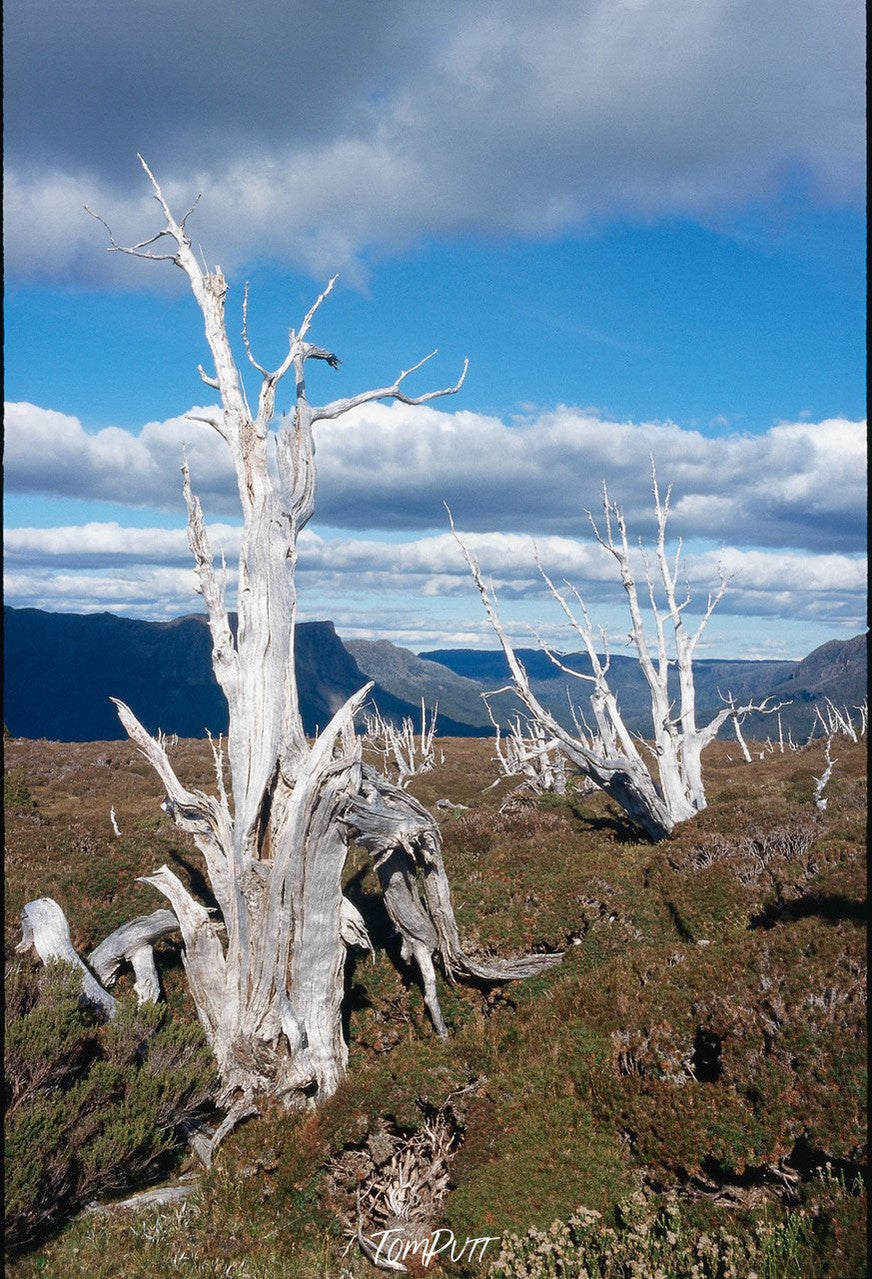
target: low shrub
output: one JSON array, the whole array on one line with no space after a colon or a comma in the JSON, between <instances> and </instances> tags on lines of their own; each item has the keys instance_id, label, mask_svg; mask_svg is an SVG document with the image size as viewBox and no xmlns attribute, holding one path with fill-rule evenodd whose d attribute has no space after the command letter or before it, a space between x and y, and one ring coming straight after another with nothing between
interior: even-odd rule
<instances>
[{"instance_id":1,"label":"low shrub","mask_svg":"<svg viewBox=\"0 0 872 1279\"><path fill-rule=\"evenodd\" d=\"M72 966L54 962L39 972L21 967L7 977L5 1020L5 1202L7 1247L14 1250L27 1246L98 1195L125 1189L163 1172L182 1144L180 1125L207 1108L214 1089L214 1065L201 1028L169 1019L164 1008L154 1004L137 1007L132 996L120 998L115 1019L106 1023L81 996L80 976Z\"/></svg>"},{"instance_id":2,"label":"low shrub","mask_svg":"<svg viewBox=\"0 0 872 1279\"><path fill-rule=\"evenodd\" d=\"M23 770L19 769L4 770L4 811L29 810L34 807L34 800Z\"/></svg>"},{"instance_id":3,"label":"low shrub","mask_svg":"<svg viewBox=\"0 0 872 1279\"><path fill-rule=\"evenodd\" d=\"M813 1222L807 1213L793 1212L776 1224L759 1223L747 1230L719 1228L701 1232L686 1226L677 1200L669 1199L661 1209L640 1191L618 1207L616 1227L607 1226L598 1212L582 1207L566 1221L555 1221L547 1232L534 1228L522 1236L508 1235L489 1273L492 1279L748 1279L752 1275L760 1279L806 1279L813 1271Z\"/></svg>"}]
</instances>

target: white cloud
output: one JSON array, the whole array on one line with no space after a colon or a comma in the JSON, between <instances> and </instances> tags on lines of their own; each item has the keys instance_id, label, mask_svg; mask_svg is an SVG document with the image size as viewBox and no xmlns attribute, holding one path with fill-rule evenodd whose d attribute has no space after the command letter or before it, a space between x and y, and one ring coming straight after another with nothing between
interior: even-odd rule
<instances>
[{"instance_id":1,"label":"white cloud","mask_svg":"<svg viewBox=\"0 0 872 1279\"><path fill-rule=\"evenodd\" d=\"M32 607L54 612L82 613L107 611L149 619L160 620L204 611L202 604L195 594L196 579L193 569L147 567L100 573L58 571L43 567L33 571L11 570L4 575L4 591L8 603L15 607Z\"/></svg>"},{"instance_id":2,"label":"white cloud","mask_svg":"<svg viewBox=\"0 0 872 1279\"><path fill-rule=\"evenodd\" d=\"M167 617L200 609L183 531L92 524L51 529L11 529L6 532L6 596L12 604L72 611L106 608L140 616ZM463 632L476 623L478 603L462 553L453 537L443 534L403 542L322 537L308 529L301 537L298 581L308 616L355 617L369 634L386 601L419 601L419 632L430 615L432 627L460 642L439 615L447 607ZM865 560L853 556L725 548L688 553L684 567L698 612L723 567L732 584L718 612L758 618L806 619L856 631L862 627L865 593ZM538 573L535 553L558 584L565 579L578 587L595 613L603 608L610 626L622 614L623 598L610 557L589 536L580 541L547 536L537 541L514 534L463 532L463 541L475 552L487 577L493 582L514 632L528 641L530 620L553 637L559 637L561 620ZM211 544L228 556L228 603L232 606L236 577L233 555L239 551L239 529L220 524L209 529ZM639 554L636 569L641 578L645 570Z\"/></svg>"},{"instance_id":3,"label":"white cloud","mask_svg":"<svg viewBox=\"0 0 872 1279\"><path fill-rule=\"evenodd\" d=\"M168 529L145 527L124 527L115 522L92 522L84 525L43 528L26 528L6 529L4 536L4 549L8 562L20 564L50 561L55 564L72 564L82 567L107 567L114 564L132 564L143 563L190 566L191 558L186 528ZM213 553L219 556L222 550L228 558L239 554L240 530L237 526L212 524L208 530Z\"/></svg>"},{"instance_id":4,"label":"white cloud","mask_svg":"<svg viewBox=\"0 0 872 1279\"><path fill-rule=\"evenodd\" d=\"M114 279L115 258L95 251L94 228L80 211L86 199L130 242L153 225L146 191L131 168L137 149L152 159L170 196L184 208L202 190L196 233L228 270L268 255L321 274L427 236L474 232L552 235L611 215L712 217L775 194L789 174L802 173L824 201L862 200L864 141L863 7L855 0L706 0L616 4L613 0L555 0L546 8L508 0L496 12L471 0L448 0L439 6L388 0L380 6L263 2L257 19L221 0L175 11L169 25L153 0L140 3L136 39L121 25L105 22L101 0L61 8L47 0L18 1L7 10L7 268L30 278ZM163 287L154 271L143 287Z\"/></svg>"},{"instance_id":5,"label":"white cloud","mask_svg":"<svg viewBox=\"0 0 872 1279\"><path fill-rule=\"evenodd\" d=\"M395 404L371 404L316 427L319 465L318 518L323 524L345 529L426 530L446 527L445 501L464 528L530 535L588 536L585 510L598 511L602 480L626 512L634 534L651 535L650 455L655 456L661 485L674 485L672 531L677 535L746 547L763 546L853 553L864 549L866 521L866 423L837 419L776 425L763 435L724 435L714 438L667 423L616 422L564 406L512 425L475 412L450 412ZM24 403L6 405L6 482L8 491L108 500L136 506L183 510L178 467L186 448L194 486L208 516L236 516L239 502L227 451L211 428L181 416L146 424L136 436L112 427L89 433L76 418Z\"/></svg>"},{"instance_id":6,"label":"white cloud","mask_svg":"<svg viewBox=\"0 0 872 1279\"><path fill-rule=\"evenodd\" d=\"M183 416L145 424L137 435L113 426L89 433L76 417L22 402L5 406L5 464L9 490L111 501L137 506L182 507L180 468L185 452L203 498L214 497L230 509L234 485L229 454L211 427ZM209 408L190 409L191 414L209 414Z\"/></svg>"}]
</instances>

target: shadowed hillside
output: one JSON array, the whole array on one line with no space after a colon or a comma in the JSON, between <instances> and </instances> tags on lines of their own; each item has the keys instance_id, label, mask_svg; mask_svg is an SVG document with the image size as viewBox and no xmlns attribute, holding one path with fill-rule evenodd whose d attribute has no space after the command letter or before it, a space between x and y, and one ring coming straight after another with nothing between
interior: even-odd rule
<instances>
[{"instance_id":1,"label":"shadowed hillside","mask_svg":"<svg viewBox=\"0 0 872 1279\"><path fill-rule=\"evenodd\" d=\"M120 618L110 613L75 615L5 607L4 720L12 736L70 741L117 740L124 736L109 697L117 697L129 704L148 730L195 737L226 731L226 707L210 666L211 643L205 617L192 615L163 623ZM342 642L330 621L298 624L296 657L303 718L307 733L324 726L340 705L370 679L376 681L372 696L383 715L396 721L408 715L418 724L422 697L428 706L439 705L439 736L489 736L492 730L480 695L507 684L508 668L502 651L456 649L414 654L385 640ZM811 733L817 705L829 698L839 707L858 705L866 688L866 636L828 642L800 662L702 659L694 663L699 722L704 722L721 707L720 693L731 693L740 700L759 700L767 696L790 704L781 711L783 725L799 742ZM562 722L571 727L570 701L584 712L587 708L587 685L566 675L539 649L517 650L530 675L533 691ZM651 734L649 694L637 659L617 653L611 657L610 679L629 728L641 734ZM519 707L513 693L499 694L491 703L503 724ZM745 735L764 739L775 732L772 718L751 717ZM572 669L589 674L587 654L572 653L560 659Z\"/></svg>"},{"instance_id":2,"label":"shadowed hillside","mask_svg":"<svg viewBox=\"0 0 872 1279\"><path fill-rule=\"evenodd\" d=\"M861 634L846 641L830 640L800 661L697 659L694 663L698 723L705 723L723 704L720 696L732 693L739 702L771 697L773 701L786 703L781 712L784 729L800 740L809 736L815 722L815 704L831 699L839 708L857 706L867 692L867 637ZM539 649L517 649L517 654L527 670L533 691L561 722L570 727L569 698L584 710L588 700L583 683L566 675ZM642 671L636 658L612 654L609 678L630 729L647 735L651 733L650 700ZM503 650L452 649L423 652L419 657L445 666L486 690L503 686L510 677ZM772 718L753 716L746 721L746 736L765 738L774 732ZM561 657L562 664L582 674L590 674L591 662L585 653L572 653ZM677 676L674 668L670 672L677 700ZM509 704L496 698L494 707Z\"/></svg>"},{"instance_id":3,"label":"shadowed hillside","mask_svg":"<svg viewBox=\"0 0 872 1279\"><path fill-rule=\"evenodd\" d=\"M227 732L227 709L211 668L211 642L205 616L188 616L163 623L122 618L109 613L77 615L4 607L4 722L12 736L67 741L119 740L125 737L110 697L126 702L149 731L195 738ZM331 621L300 623L297 628L296 663L302 715L306 732L325 726L337 709L369 680L340 641ZM372 695L383 715L394 719L420 715L420 708L377 686ZM469 733L468 726L440 715L440 730L457 735Z\"/></svg>"}]
</instances>

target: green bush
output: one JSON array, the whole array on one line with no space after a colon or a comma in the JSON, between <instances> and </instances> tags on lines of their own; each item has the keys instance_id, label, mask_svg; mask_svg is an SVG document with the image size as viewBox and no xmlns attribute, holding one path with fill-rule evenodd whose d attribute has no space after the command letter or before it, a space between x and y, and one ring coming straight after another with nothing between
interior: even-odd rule
<instances>
[{"instance_id":1,"label":"green bush","mask_svg":"<svg viewBox=\"0 0 872 1279\"><path fill-rule=\"evenodd\" d=\"M81 1000L80 976L73 967L57 962L36 973L22 968L7 977L5 1018L5 1072L6 1246L22 1249L98 1195L127 1188L163 1172L182 1143L179 1125L207 1108L214 1089L214 1063L200 1027L170 1020L164 1008L154 1004L137 1007L132 997L120 998L115 1019L103 1023L95 1009Z\"/></svg>"},{"instance_id":2,"label":"green bush","mask_svg":"<svg viewBox=\"0 0 872 1279\"><path fill-rule=\"evenodd\" d=\"M34 808L34 800L23 771L19 769L4 770L4 810L8 812L19 810L28 810Z\"/></svg>"},{"instance_id":3,"label":"green bush","mask_svg":"<svg viewBox=\"0 0 872 1279\"><path fill-rule=\"evenodd\" d=\"M676 1199L670 1199L660 1210L640 1191L620 1205L616 1227L607 1227L598 1213L582 1207L565 1222L555 1221L547 1232L533 1228L522 1236L508 1235L489 1273L492 1279L750 1279L808 1279L814 1272L812 1219L803 1212L790 1213L778 1224L757 1224L748 1230L719 1228L704 1233L687 1227Z\"/></svg>"}]
</instances>

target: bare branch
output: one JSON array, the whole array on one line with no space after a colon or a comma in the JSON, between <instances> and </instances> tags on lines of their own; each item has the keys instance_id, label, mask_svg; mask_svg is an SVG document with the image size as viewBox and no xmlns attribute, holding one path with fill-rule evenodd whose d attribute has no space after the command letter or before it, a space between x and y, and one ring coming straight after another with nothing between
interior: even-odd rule
<instances>
[{"instance_id":1,"label":"bare branch","mask_svg":"<svg viewBox=\"0 0 872 1279\"><path fill-rule=\"evenodd\" d=\"M206 373L202 365L198 363L197 367L197 371L204 383L211 388L216 390L220 390L220 384L218 379Z\"/></svg>"},{"instance_id":2,"label":"bare branch","mask_svg":"<svg viewBox=\"0 0 872 1279\"><path fill-rule=\"evenodd\" d=\"M242 315L243 319L242 330L242 338L248 358L253 367L265 377L269 377L267 370L256 361L252 353L247 331L247 321L249 290L249 285L246 281L243 292Z\"/></svg>"},{"instance_id":3,"label":"bare branch","mask_svg":"<svg viewBox=\"0 0 872 1279\"><path fill-rule=\"evenodd\" d=\"M305 316L296 338L301 342L305 339L315 315L325 300L331 293L338 278L338 274L334 274L330 279L322 292L316 299Z\"/></svg>"},{"instance_id":4,"label":"bare branch","mask_svg":"<svg viewBox=\"0 0 872 1279\"><path fill-rule=\"evenodd\" d=\"M83 962L73 947L68 922L62 908L52 898L40 898L26 904L22 909L20 917L22 937L16 948L17 953L24 953L33 947L44 964L54 961L62 961L80 969L82 976L82 991L86 999L97 1006L110 1018L114 1016L117 1009L116 1001L103 987Z\"/></svg>"},{"instance_id":5,"label":"bare branch","mask_svg":"<svg viewBox=\"0 0 872 1279\"><path fill-rule=\"evenodd\" d=\"M133 968L136 978L134 987L139 1003L156 1002L160 995L160 988L152 950L156 943L179 929L179 923L174 913L168 910L158 910L147 916L140 916L121 926L112 933L89 954L88 963L101 982L106 986L112 985L122 962L129 962Z\"/></svg>"},{"instance_id":6,"label":"bare branch","mask_svg":"<svg viewBox=\"0 0 872 1279\"><path fill-rule=\"evenodd\" d=\"M420 405L437 398L455 394L459 391L465 380L469 365L468 359L464 360L463 370L459 379L453 386L429 392L417 397L407 396L401 389L401 385L405 378L416 371L437 354L435 350L409 369L401 372L392 386L367 392L345 399L335 401L321 408L314 408L312 418L313 422L337 417L362 404L382 399L391 398L410 406Z\"/></svg>"},{"instance_id":7,"label":"bare branch","mask_svg":"<svg viewBox=\"0 0 872 1279\"><path fill-rule=\"evenodd\" d=\"M217 579L199 499L192 493L188 463L185 457L182 469L184 495L188 512L189 544L194 557L200 592L206 604L213 647L213 664L214 672L231 709L235 707L239 677L238 657L225 605L223 590Z\"/></svg>"},{"instance_id":8,"label":"bare branch","mask_svg":"<svg viewBox=\"0 0 872 1279\"><path fill-rule=\"evenodd\" d=\"M109 225L104 218L92 210L86 203L83 207L85 211L104 226L110 241L107 251L120 253L156 261L167 261L177 262L177 254L155 254L141 251L150 245L171 234L167 229L163 229L151 237L133 246L122 246L116 241Z\"/></svg>"},{"instance_id":9,"label":"bare branch","mask_svg":"<svg viewBox=\"0 0 872 1279\"><path fill-rule=\"evenodd\" d=\"M184 215L179 224L182 229L185 229L188 218L192 215L198 206L203 195L199 192L195 199L185 215Z\"/></svg>"}]
</instances>

